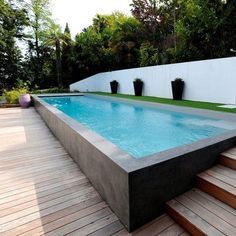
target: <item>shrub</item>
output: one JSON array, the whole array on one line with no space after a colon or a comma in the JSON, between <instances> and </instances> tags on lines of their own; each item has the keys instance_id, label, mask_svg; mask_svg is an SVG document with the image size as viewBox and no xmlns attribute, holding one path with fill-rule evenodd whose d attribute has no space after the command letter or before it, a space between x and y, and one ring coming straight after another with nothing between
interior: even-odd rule
<instances>
[{"instance_id":1,"label":"shrub","mask_svg":"<svg viewBox=\"0 0 236 236\"><path fill-rule=\"evenodd\" d=\"M182 82L184 80L181 78L175 78L174 82L175 81L178 82Z\"/></svg>"},{"instance_id":2,"label":"shrub","mask_svg":"<svg viewBox=\"0 0 236 236\"><path fill-rule=\"evenodd\" d=\"M51 88L47 89L39 90L34 90L30 93L35 94L40 94L55 93L70 93L70 90L66 88Z\"/></svg>"},{"instance_id":3,"label":"shrub","mask_svg":"<svg viewBox=\"0 0 236 236\"><path fill-rule=\"evenodd\" d=\"M149 42L145 42L141 44L140 51L140 57L139 62L140 60L140 65L141 67L148 66L153 66L158 64L159 60L159 55L158 48L156 48Z\"/></svg>"},{"instance_id":4,"label":"shrub","mask_svg":"<svg viewBox=\"0 0 236 236\"><path fill-rule=\"evenodd\" d=\"M19 103L19 99L20 95L25 94L29 93L28 92L28 90L24 88L19 88L21 89L13 89L9 91L5 91L4 94L5 97L8 103L13 104L17 104Z\"/></svg>"},{"instance_id":5,"label":"shrub","mask_svg":"<svg viewBox=\"0 0 236 236\"><path fill-rule=\"evenodd\" d=\"M139 82L137 83L143 82L142 79L138 78L134 79L134 82Z\"/></svg>"}]
</instances>

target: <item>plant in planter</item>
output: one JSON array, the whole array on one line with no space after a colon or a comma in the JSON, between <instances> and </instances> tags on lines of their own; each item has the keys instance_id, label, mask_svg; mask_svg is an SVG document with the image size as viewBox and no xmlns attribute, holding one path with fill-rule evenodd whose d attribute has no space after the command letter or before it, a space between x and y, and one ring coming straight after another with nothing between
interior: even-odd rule
<instances>
[{"instance_id":1,"label":"plant in planter","mask_svg":"<svg viewBox=\"0 0 236 236\"><path fill-rule=\"evenodd\" d=\"M118 82L115 80L114 80L110 82L111 92L113 94L117 94L118 86Z\"/></svg>"},{"instance_id":2,"label":"plant in planter","mask_svg":"<svg viewBox=\"0 0 236 236\"><path fill-rule=\"evenodd\" d=\"M171 81L172 91L174 101L175 100L182 100L183 93L184 89L184 82L181 78L177 78L173 81Z\"/></svg>"},{"instance_id":3,"label":"plant in planter","mask_svg":"<svg viewBox=\"0 0 236 236\"><path fill-rule=\"evenodd\" d=\"M142 96L143 85L143 81L140 79L138 78L133 81L134 88L135 96Z\"/></svg>"}]
</instances>

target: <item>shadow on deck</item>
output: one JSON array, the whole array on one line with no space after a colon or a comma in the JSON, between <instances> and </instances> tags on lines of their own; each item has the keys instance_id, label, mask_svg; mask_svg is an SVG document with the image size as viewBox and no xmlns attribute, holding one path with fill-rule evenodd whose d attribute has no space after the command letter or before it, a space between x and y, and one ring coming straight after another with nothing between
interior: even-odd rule
<instances>
[{"instance_id":1,"label":"shadow on deck","mask_svg":"<svg viewBox=\"0 0 236 236\"><path fill-rule=\"evenodd\" d=\"M179 226L168 216L164 215L144 226L131 234L126 231L116 216L100 196L50 131L33 108L24 110L19 108L14 108L10 109L0 109L0 178L1 182L0 191L0 235L7 235L99 235L187 235L183 229Z\"/></svg>"}]
</instances>

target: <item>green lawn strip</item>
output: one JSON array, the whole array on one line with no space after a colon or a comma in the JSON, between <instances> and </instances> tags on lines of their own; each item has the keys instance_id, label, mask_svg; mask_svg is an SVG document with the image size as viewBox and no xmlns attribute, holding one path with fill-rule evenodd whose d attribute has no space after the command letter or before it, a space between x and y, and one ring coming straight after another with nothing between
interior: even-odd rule
<instances>
[{"instance_id":1,"label":"green lawn strip","mask_svg":"<svg viewBox=\"0 0 236 236\"><path fill-rule=\"evenodd\" d=\"M142 101L146 101L159 103L166 104L181 106L196 108L212 110L217 111L227 112L232 113L236 113L236 109L231 109L217 107L224 104L216 103L205 102L193 101L186 100L178 101L174 100L165 98L154 97L146 96L137 97L133 95L119 94L113 94L101 92L91 92L94 94L109 96L122 98L138 100Z\"/></svg>"}]
</instances>

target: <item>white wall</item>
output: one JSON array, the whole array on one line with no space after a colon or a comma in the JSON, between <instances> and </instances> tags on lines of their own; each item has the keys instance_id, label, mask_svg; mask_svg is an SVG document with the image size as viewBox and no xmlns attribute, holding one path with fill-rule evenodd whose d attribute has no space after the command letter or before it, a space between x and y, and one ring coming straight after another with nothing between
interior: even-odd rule
<instances>
[{"instance_id":1,"label":"white wall","mask_svg":"<svg viewBox=\"0 0 236 236\"><path fill-rule=\"evenodd\" d=\"M110 86L109 82L116 79L119 83L119 88L118 92L124 94L134 94L133 87L133 80L136 78L141 78L144 82L144 91L143 95L167 98L172 98L171 85L171 81L177 77L182 78L185 82L184 99L188 100L201 101L216 102L230 104L236 104L236 57L227 58L199 61L164 65L123 70L103 73L98 74L78 82L70 85L70 90L88 91L93 91L110 92Z\"/></svg>"}]
</instances>

